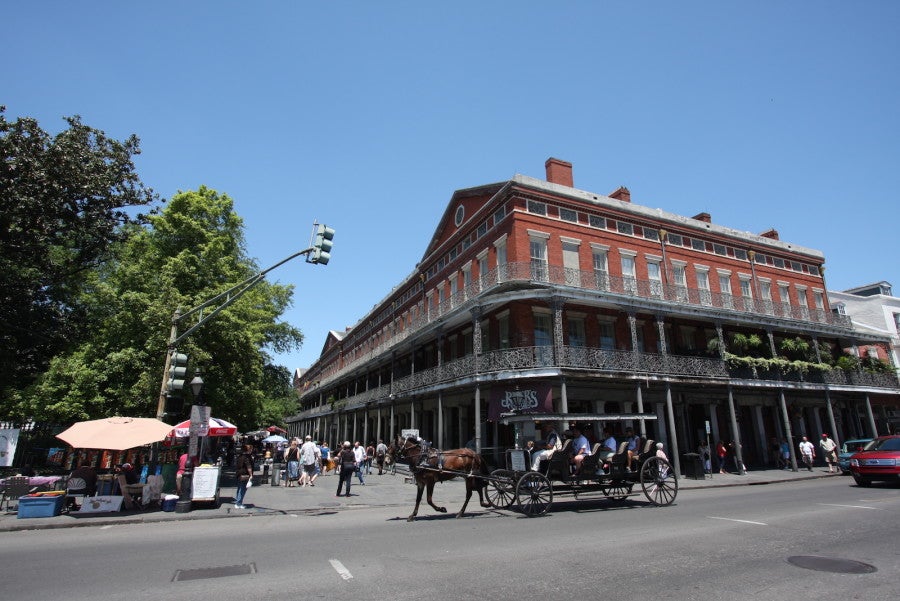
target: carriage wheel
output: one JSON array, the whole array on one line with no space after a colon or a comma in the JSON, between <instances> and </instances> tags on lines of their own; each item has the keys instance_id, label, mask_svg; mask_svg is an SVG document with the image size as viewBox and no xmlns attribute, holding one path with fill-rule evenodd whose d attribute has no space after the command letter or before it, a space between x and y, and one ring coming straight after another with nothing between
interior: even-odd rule
<instances>
[{"instance_id":1,"label":"carriage wheel","mask_svg":"<svg viewBox=\"0 0 900 601\"><path fill-rule=\"evenodd\" d=\"M678 484L673 468L666 460L656 457L651 457L645 461L641 468L640 479L644 493L650 502L658 506L668 506L673 502L677 494Z\"/></svg>"},{"instance_id":2,"label":"carriage wheel","mask_svg":"<svg viewBox=\"0 0 900 601\"><path fill-rule=\"evenodd\" d=\"M487 500L494 508L501 509L507 509L516 501L515 478L515 473L509 470L502 469L498 469L491 472L489 481L487 480L486 492Z\"/></svg>"},{"instance_id":3,"label":"carriage wheel","mask_svg":"<svg viewBox=\"0 0 900 601\"><path fill-rule=\"evenodd\" d=\"M620 481L615 481L607 486L603 487L603 494L609 498L617 501L621 501L627 498L627 497L632 491L633 484Z\"/></svg>"},{"instance_id":4,"label":"carriage wheel","mask_svg":"<svg viewBox=\"0 0 900 601\"><path fill-rule=\"evenodd\" d=\"M534 472L527 472L520 478L516 486L516 495L519 511L529 517L541 515L548 511L553 499L553 493L550 481L540 473Z\"/></svg>"}]
</instances>

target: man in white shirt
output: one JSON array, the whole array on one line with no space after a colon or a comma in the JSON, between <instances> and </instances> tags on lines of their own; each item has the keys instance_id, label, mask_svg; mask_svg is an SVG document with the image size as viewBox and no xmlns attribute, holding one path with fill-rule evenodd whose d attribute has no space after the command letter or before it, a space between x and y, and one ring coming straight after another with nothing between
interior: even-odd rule
<instances>
[{"instance_id":1,"label":"man in white shirt","mask_svg":"<svg viewBox=\"0 0 900 601\"><path fill-rule=\"evenodd\" d=\"M823 433L819 445L823 453L823 458L827 465L829 473L834 472L834 465L837 461L836 453L837 443L829 437L828 433Z\"/></svg>"},{"instance_id":2,"label":"man in white shirt","mask_svg":"<svg viewBox=\"0 0 900 601\"><path fill-rule=\"evenodd\" d=\"M808 441L807 437L803 436L801 441L798 445L803 462L805 463L809 471L812 471L812 465L815 455L814 445Z\"/></svg>"},{"instance_id":3,"label":"man in white shirt","mask_svg":"<svg viewBox=\"0 0 900 601\"><path fill-rule=\"evenodd\" d=\"M316 475L316 466L319 460L320 454L319 450L315 443L311 440L311 436L307 435L303 444L300 448L300 461L302 473L299 482L299 486L314 486L314 482Z\"/></svg>"},{"instance_id":4,"label":"man in white shirt","mask_svg":"<svg viewBox=\"0 0 900 601\"><path fill-rule=\"evenodd\" d=\"M561 442L555 427L551 424L545 424L543 427L545 445L540 449L535 451L532 456L532 471L538 471L541 460L550 458L554 451L561 449Z\"/></svg>"},{"instance_id":5,"label":"man in white shirt","mask_svg":"<svg viewBox=\"0 0 900 601\"><path fill-rule=\"evenodd\" d=\"M357 463L356 474L361 485L365 485L362 469L367 457L366 449L357 441L354 445L353 450L356 462Z\"/></svg>"}]
</instances>

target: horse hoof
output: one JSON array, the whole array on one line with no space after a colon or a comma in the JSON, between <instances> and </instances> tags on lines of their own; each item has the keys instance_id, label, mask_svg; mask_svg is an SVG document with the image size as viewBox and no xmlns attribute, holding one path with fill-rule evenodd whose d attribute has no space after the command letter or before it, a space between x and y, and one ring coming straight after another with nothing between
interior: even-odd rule
<instances>
[{"instance_id":1,"label":"horse hoof","mask_svg":"<svg viewBox=\"0 0 900 601\"><path fill-rule=\"evenodd\" d=\"M446 513L447 511L445 507L440 507L436 509L438 510L437 511L441 513Z\"/></svg>"},{"instance_id":2,"label":"horse hoof","mask_svg":"<svg viewBox=\"0 0 900 601\"><path fill-rule=\"evenodd\" d=\"M413 522L415 520L415 516L409 516L407 519L408 522Z\"/></svg>"}]
</instances>

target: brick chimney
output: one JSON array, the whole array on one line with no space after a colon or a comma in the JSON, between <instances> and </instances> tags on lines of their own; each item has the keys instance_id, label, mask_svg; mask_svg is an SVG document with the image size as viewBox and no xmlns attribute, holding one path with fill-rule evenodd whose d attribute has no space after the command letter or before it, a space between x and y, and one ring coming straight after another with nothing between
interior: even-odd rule
<instances>
[{"instance_id":1,"label":"brick chimney","mask_svg":"<svg viewBox=\"0 0 900 601\"><path fill-rule=\"evenodd\" d=\"M616 190L609 194L609 197L626 202L631 202L631 198L629 189L625 186L621 186Z\"/></svg>"},{"instance_id":2,"label":"brick chimney","mask_svg":"<svg viewBox=\"0 0 900 601\"><path fill-rule=\"evenodd\" d=\"M711 223L711 216L709 213L705 212L701 212L693 217L693 219L701 221L707 223Z\"/></svg>"},{"instance_id":3,"label":"brick chimney","mask_svg":"<svg viewBox=\"0 0 900 601\"><path fill-rule=\"evenodd\" d=\"M773 228L759 234L762 237L778 240L780 239L778 231Z\"/></svg>"},{"instance_id":4,"label":"brick chimney","mask_svg":"<svg viewBox=\"0 0 900 601\"><path fill-rule=\"evenodd\" d=\"M546 178L548 182L570 187L574 187L573 181L572 164L552 157L545 162Z\"/></svg>"}]
</instances>

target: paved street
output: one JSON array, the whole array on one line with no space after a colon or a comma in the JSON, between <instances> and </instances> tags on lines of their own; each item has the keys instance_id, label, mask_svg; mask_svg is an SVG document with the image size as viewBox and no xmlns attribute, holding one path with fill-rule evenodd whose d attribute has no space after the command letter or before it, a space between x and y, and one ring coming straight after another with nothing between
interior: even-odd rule
<instances>
[{"instance_id":1,"label":"paved street","mask_svg":"<svg viewBox=\"0 0 900 601\"><path fill-rule=\"evenodd\" d=\"M374 472L366 477L366 486L360 486L354 477L351 498L334 498L338 479L335 475L320 476L313 488L288 488L270 485L259 473L255 479L256 485L249 489L246 499L247 509L237 511L229 501L233 498L235 488L229 472L224 473L221 491L222 505L218 508L196 504L193 511L183 514L159 511L156 507L145 511L125 511L114 514L64 515L48 518L18 519L15 513L0 513L0 531L47 528L76 527L129 523L245 517L250 517L278 513L300 513L343 510L376 507L402 507L412 509L415 499L416 488L408 482L404 472L399 471L396 475L378 475ZM742 476L735 474L715 474L704 480L681 478L678 485L681 491L719 487L758 485L816 478L839 477L818 466L814 471L753 470ZM448 506L450 511L460 506L464 496L464 484L458 480L436 485L435 500ZM432 512L423 499L419 516L427 516ZM476 496L469 506L469 511L479 511ZM842 477L841 481L849 486L853 481L848 477ZM641 494L637 500L646 501Z\"/></svg>"},{"instance_id":2,"label":"paved street","mask_svg":"<svg viewBox=\"0 0 900 601\"><path fill-rule=\"evenodd\" d=\"M366 498L405 487L399 477L375 476L348 504L289 512L260 509L246 514L248 519L170 520L150 524L110 523L97 527L0 533L0 566L17 577L4 579L4 593L10 598L48 598L65 592L66 599L78 601L120 594L132 601L170 599L317 599L417 601L424 599L588 599L606 598L698 600L739 597L765 601L832 598L894 601L898 593L896 540L900 534L900 490L890 487L857 488L849 478L829 477L753 486L684 487L673 506L658 509L637 498L623 502L560 502L548 516L530 519L513 512L476 508L463 520L425 510L422 519L408 524L406 503L368 503ZM871 573L847 574L805 568L791 563L807 558L837 564L846 560L872 567ZM438 488L436 499L454 509L461 486L451 483ZM317 490L275 490L268 493L290 495L319 494ZM320 504L334 502L333 491L326 488Z\"/></svg>"}]
</instances>

